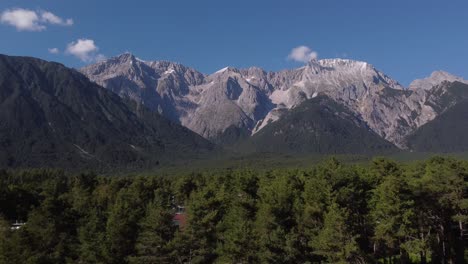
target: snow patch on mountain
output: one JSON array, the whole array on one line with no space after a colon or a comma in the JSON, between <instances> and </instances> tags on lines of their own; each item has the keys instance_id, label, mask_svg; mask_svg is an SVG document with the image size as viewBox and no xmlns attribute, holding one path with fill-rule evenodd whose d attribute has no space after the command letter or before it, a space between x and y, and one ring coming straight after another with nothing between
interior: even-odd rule
<instances>
[{"instance_id":1,"label":"snow patch on mountain","mask_svg":"<svg viewBox=\"0 0 468 264\"><path fill-rule=\"evenodd\" d=\"M228 70L229 68L230 67L225 67L215 72L215 74L220 73L222 73Z\"/></svg>"},{"instance_id":2,"label":"snow patch on mountain","mask_svg":"<svg viewBox=\"0 0 468 264\"><path fill-rule=\"evenodd\" d=\"M170 74L171 74L175 72L175 70L173 69L169 69L165 71L164 74L167 74L165 75Z\"/></svg>"}]
</instances>

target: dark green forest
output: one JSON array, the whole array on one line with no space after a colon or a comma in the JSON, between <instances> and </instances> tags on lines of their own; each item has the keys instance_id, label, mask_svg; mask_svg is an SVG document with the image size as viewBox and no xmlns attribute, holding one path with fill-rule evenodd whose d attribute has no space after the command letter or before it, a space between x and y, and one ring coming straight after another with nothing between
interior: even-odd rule
<instances>
[{"instance_id":1,"label":"dark green forest","mask_svg":"<svg viewBox=\"0 0 468 264\"><path fill-rule=\"evenodd\" d=\"M203 173L175 173L170 175L102 176L91 173L73 174L55 170L24 170L0 171L0 263L464 263L467 258L465 225L468 221L468 162L449 158L435 157L425 161L398 163L381 157L366 164L346 164L331 158L305 169L249 170L220 170ZM184 206L187 223L181 226L174 225L173 219L178 206ZM17 221L26 223L16 229L11 226Z\"/></svg>"}]
</instances>

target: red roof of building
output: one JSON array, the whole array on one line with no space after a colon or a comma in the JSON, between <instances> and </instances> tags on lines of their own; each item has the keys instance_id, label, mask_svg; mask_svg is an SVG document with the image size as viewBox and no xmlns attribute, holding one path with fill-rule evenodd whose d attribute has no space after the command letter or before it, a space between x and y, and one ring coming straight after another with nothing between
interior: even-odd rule
<instances>
[{"instance_id":1,"label":"red roof of building","mask_svg":"<svg viewBox=\"0 0 468 264\"><path fill-rule=\"evenodd\" d=\"M187 215L184 213L176 213L173 218L173 222L177 225L178 225L180 229L183 229L185 227L187 220Z\"/></svg>"}]
</instances>

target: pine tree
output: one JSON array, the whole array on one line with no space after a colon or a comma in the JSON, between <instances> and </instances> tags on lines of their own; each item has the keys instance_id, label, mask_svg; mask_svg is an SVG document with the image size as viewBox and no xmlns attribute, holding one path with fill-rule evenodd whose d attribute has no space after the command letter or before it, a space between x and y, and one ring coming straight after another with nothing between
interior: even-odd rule
<instances>
[{"instance_id":1,"label":"pine tree","mask_svg":"<svg viewBox=\"0 0 468 264\"><path fill-rule=\"evenodd\" d=\"M432 202L432 211L437 213L431 216L431 217L437 220L437 225L433 228L438 231L440 235L439 240L445 243L442 245L444 258L457 263L462 262L464 258L464 232L468 219L468 171L466 166L455 160L441 157L435 157L426 162L424 173L420 180L420 183ZM454 237L450 243L445 244L448 237ZM456 254L451 254L449 247L450 246ZM454 225L458 228L453 228Z\"/></svg>"},{"instance_id":2,"label":"pine tree","mask_svg":"<svg viewBox=\"0 0 468 264\"><path fill-rule=\"evenodd\" d=\"M192 192L189 203L187 206L187 225L182 232L177 232L174 240L171 244L174 249L172 255L181 262L202 263L213 262L217 257L216 251L218 236L218 225L224 216L226 203L225 203L223 190L216 181L211 181L208 185L201 187L196 191Z\"/></svg>"},{"instance_id":3,"label":"pine tree","mask_svg":"<svg viewBox=\"0 0 468 264\"><path fill-rule=\"evenodd\" d=\"M105 262L104 253L105 249L105 245L106 223L104 217L98 208L94 207L89 209L88 215L84 217L85 223L79 227L78 231L79 249L79 258L80 262L87 263L101 263Z\"/></svg>"},{"instance_id":4,"label":"pine tree","mask_svg":"<svg viewBox=\"0 0 468 264\"><path fill-rule=\"evenodd\" d=\"M259 207L256 222L256 228L258 233L259 257L263 262L296 262L303 258L298 250L300 244L296 218L297 214L297 205L301 190L303 184L298 182L298 178L286 174L282 174L271 179L267 178L261 181L259 192Z\"/></svg>"},{"instance_id":5,"label":"pine tree","mask_svg":"<svg viewBox=\"0 0 468 264\"><path fill-rule=\"evenodd\" d=\"M319 175L315 173L306 179L302 196L302 206L299 227L299 232L304 237L305 243L303 250L306 254L306 260L318 262L324 258L316 254L316 249L315 247L319 232L323 227L324 218L327 208L331 201L331 186L323 177L323 175Z\"/></svg>"},{"instance_id":6,"label":"pine tree","mask_svg":"<svg viewBox=\"0 0 468 264\"><path fill-rule=\"evenodd\" d=\"M408 242L407 237L417 237L414 222L412 222L415 217L413 196L407 183L403 177L399 175L390 175L385 178L380 185L376 188L371 202L373 206L371 213L375 226L375 232L374 237L375 243L374 247L376 251L380 248L386 251L386 255L389 256L399 253L402 260L407 259L407 253L401 246L403 243Z\"/></svg>"},{"instance_id":7,"label":"pine tree","mask_svg":"<svg viewBox=\"0 0 468 264\"><path fill-rule=\"evenodd\" d=\"M144 181L140 178L134 180L132 184L128 187L121 189L118 194L115 202L110 210L106 225L106 245L105 256L108 263L121 263L128 256L132 255L134 252L135 241L138 233L138 223L144 215L145 209L145 197L147 197L147 189Z\"/></svg>"},{"instance_id":8,"label":"pine tree","mask_svg":"<svg viewBox=\"0 0 468 264\"><path fill-rule=\"evenodd\" d=\"M245 193L240 192L238 197L232 197L236 200L231 204L228 212L224 218L220 228L223 235L219 240L218 251L221 257L220 262L237 263L251 263L256 261L257 246L256 245L256 238L254 232L254 216L249 210L250 204L246 204L245 199L248 199Z\"/></svg>"},{"instance_id":9,"label":"pine tree","mask_svg":"<svg viewBox=\"0 0 468 264\"><path fill-rule=\"evenodd\" d=\"M348 214L344 208L340 208L336 203L332 203L325 216L323 228L319 232L315 247L317 248L316 253L323 256L329 263L350 263L359 258L359 248L356 241L357 235L354 234L347 224Z\"/></svg>"},{"instance_id":10,"label":"pine tree","mask_svg":"<svg viewBox=\"0 0 468 264\"><path fill-rule=\"evenodd\" d=\"M172 221L173 213L168 202L168 198L158 193L153 201L147 207L146 215L142 220L140 224L140 231L137 238L135 248L135 255L129 258L129 263L145 263L149 264L156 263L173 263L173 259L171 259L169 254L171 253L170 243L174 236L176 228Z\"/></svg>"}]
</instances>

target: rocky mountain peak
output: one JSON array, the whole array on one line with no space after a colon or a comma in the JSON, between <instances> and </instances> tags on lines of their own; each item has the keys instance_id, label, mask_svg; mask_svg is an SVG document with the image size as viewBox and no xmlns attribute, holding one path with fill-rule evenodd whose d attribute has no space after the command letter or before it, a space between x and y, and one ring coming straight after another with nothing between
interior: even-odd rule
<instances>
[{"instance_id":1,"label":"rocky mountain peak","mask_svg":"<svg viewBox=\"0 0 468 264\"><path fill-rule=\"evenodd\" d=\"M445 81L452 82L456 81L468 84L468 80L463 79L462 77L456 76L445 71L444 71L438 70L440 71L436 71L432 72L430 76L422 79L417 79L412 82L409 86L409 89L411 90L422 89L426 89L424 90L430 89L435 86L439 85Z\"/></svg>"},{"instance_id":2,"label":"rocky mountain peak","mask_svg":"<svg viewBox=\"0 0 468 264\"><path fill-rule=\"evenodd\" d=\"M118 59L123 61L134 60L136 57L131 53L129 52L125 52L121 54L114 57L116 59Z\"/></svg>"},{"instance_id":3,"label":"rocky mountain peak","mask_svg":"<svg viewBox=\"0 0 468 264\"><path fill-rule=\"evenodd\" d=\"M317 59L313 59L309 61L304 68L305 69L311 73L317 74L321 73L324 68Z\"/></svg>"},{"instance_id":4,"label":"rocky mountain peak","mask_svg":"<svg viewBox=\"0 0 468 264\"><path fill-rule=\"evenodd\" d=\"M146 63L146 61L144 61L138 58L134 55L131 53L127 52L116 56L97 63L100 64L98 63L107 64L117 64L124 65L126 64L131 66L132 65L138 63Z\"/></svg>"},{"instance_id":5,"label":"rocky mountain peak","mask_svg":"<svg viewBox=\"0 0 468 264\"><path fill-rule=\"evenodd\" d=\"M265 77L266 77L268 73L263 69L259 67L248 67L250 68L242 69L239 71L245 76Z\"/></svg>"},{"instance_id":6,"label":"rocky mountain peak","mask_svg":"<svg viewBox=\"0 0 468 264\"><path fill-rule=\"evenodd\" d=\"M324 67L350 67L369 68L373 68L373 66L367 62L354 60L337 58L332 58L328 59L322 59L317 62Z\"/></svg>"},{"instance_id":7,"label":"rocky mountain peak","mask_svg":"<svg viewBox=\"0 0 468 264\"><path fill-rule=\"evenodd\" d=\"M225 67L207 76L207 80L205 80L209 83L225 83L229 81L229 80L244 81L244 79L240 70L236 68L232 67Z\"/></svg>"},{"instance_id":8,"label":"rocky mountain peak","mask_svg":"<svg viewBox=\"0 0 468 264\"><path fill-rule=\"evenodd\" d=\"M347 59L333 58L335 59L327 59L315 60L317 59L310 60L304 68L304 70L317 74L326 71L331 71L356 70L354 71L361 70L375 70L373 66L367 62L351 60Z\"/></svg>"},{"instance_id":9,"label":"rocky mountain peak","mask_svg":"<svg viewBox=\"0 0 468 264\"><path fill-rule=\"evenodd\" d=\"M225 67L211 74L212 75L222 75L236 73L240 73L239 69L232 67L228 66L226 67Z\"/></svg>"}]
</instances>

